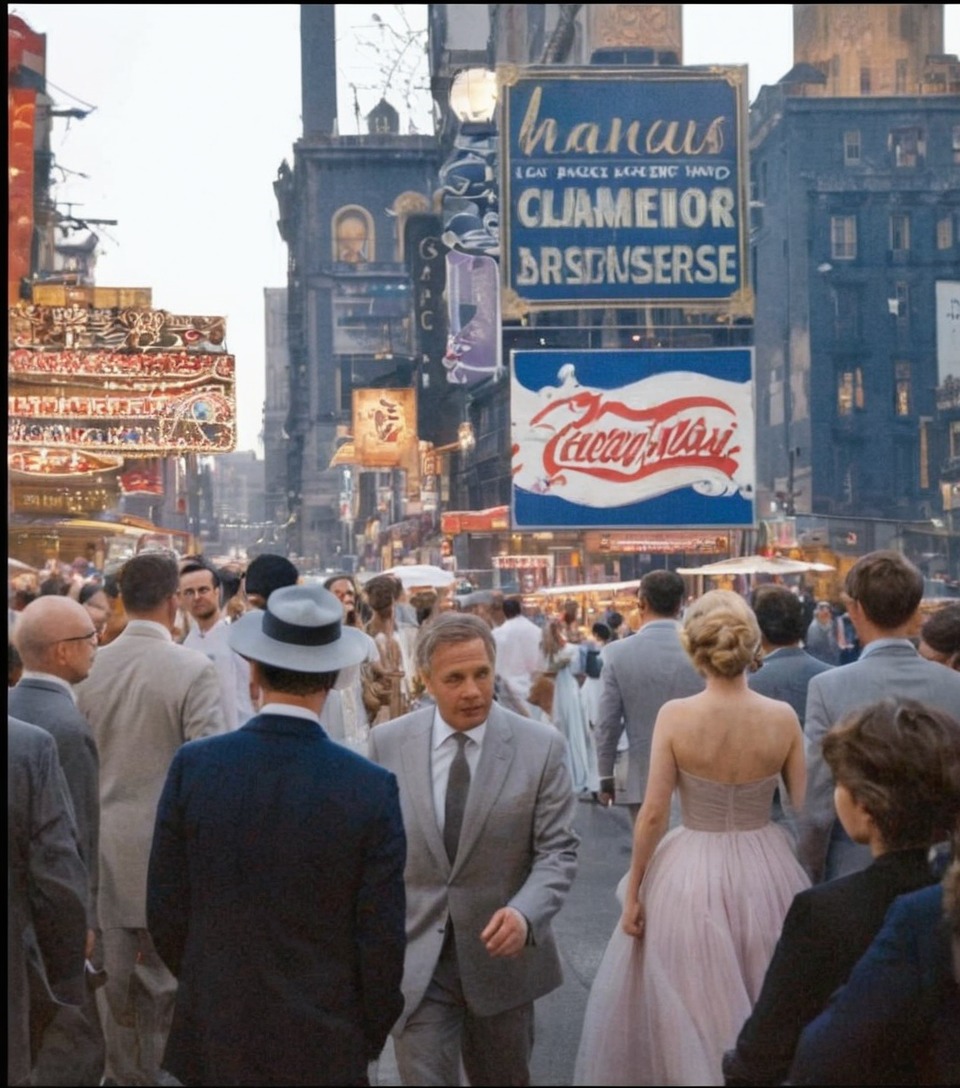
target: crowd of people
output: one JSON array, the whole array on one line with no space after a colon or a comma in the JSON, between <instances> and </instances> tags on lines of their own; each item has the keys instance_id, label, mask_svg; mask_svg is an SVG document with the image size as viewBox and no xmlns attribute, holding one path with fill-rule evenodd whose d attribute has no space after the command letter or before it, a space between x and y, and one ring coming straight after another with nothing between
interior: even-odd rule
<instances>
[{"instance_id":1,"label":"crowd of people","mask_svg":"<svg viewBox=\"0 0 960 1088\"><path fill-rule=\"evenodd\" d=\"M846 575L842 614L781 584L758 585L748 597L721 589L690 600L682 577L662 569L640 581L635 632L612 610L587 628L571 600L552 615L527 614L521 598L481 592L460 598L386 574L305 579L286 556L261 554L244 567L144 550L107 575L82 559L11 590L9 614L9 1077L12 1084L368 1084L389 1033L403 1084L529 1084L535 1001L561 983L560 961L550 925L577 874L577 803L623 806L633 827L631 860L617 891L621 914L590 990L573 1078L575 1084L957 1083L960 1063L960 603L945 604L916 627L924 580L898 552L871 552Z\"/></svg>"}]
</instances>

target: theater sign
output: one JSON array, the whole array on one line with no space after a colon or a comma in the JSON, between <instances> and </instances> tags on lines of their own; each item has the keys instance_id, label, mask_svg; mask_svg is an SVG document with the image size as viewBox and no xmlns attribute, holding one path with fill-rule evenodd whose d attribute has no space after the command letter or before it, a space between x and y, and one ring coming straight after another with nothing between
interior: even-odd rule
<instances>
[{"instance_id":1,"label":"theater sign","mask_svg":"<svg viewBox=\"0 0 960 1088\"><path fill-rule=\"evenodd\" d=\"M499 68L501 112L504 310L508 313L558 308L655 305L713 309L747 317L753 312L747 265L748 229L745 66L706 69L552 68Z\"/></svg>"},{"instance_id":2,"label":"theater sign","mask_svg":"<svg viewBox=\"0 0 960 1088\"><path fill-rule=\"evenodd\" d=\"M512 437L512 521L514 529L570 529L751 527L754 523L755 468L751 348L661 351L515 351L512 355L511 417Z\"/></svg>"}]
</instances>

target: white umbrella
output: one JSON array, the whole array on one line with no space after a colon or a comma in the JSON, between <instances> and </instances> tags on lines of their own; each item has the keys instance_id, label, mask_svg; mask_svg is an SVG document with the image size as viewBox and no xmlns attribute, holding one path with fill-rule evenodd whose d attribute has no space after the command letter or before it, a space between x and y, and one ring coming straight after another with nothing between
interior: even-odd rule
<instances>
[{"instance_id":1,"label":"white umbrella","mask_svg":"<svg viewBox=\"0 0 960 1088\"><path fill-rule=\"evenodd\" d=\"M36 569L26 563L12 557L8 557L8 580L22 574L37 574Z\"/></svg>"},{"instance_id":2,"label":"white umbrella","mask_svg":"<svg viewBox=\"0 0 960 1088\"><path fill-rule=\"evenodd\" d=\"M692 568L677 568L677 573L684 575L698 575L715 576L745 574L797 574L813 571L833 570L834 568L826 564L794 560L778 556L772 557L752 555L732 558Z\"/></svg>"},{"instance_id":3,"label":"white umbrella","mask_svg":"<svg viewBox=\"0 0 960 1088\"><path fill-rule=\"evenodd\" d=\"M393 567L384 572L395 576L399 578L405 589L426 587L438 589L447 587L453 584L457 579L455 574L436 566L427 564L409 565L402 564Z\"/></svg>"}]
</instances>

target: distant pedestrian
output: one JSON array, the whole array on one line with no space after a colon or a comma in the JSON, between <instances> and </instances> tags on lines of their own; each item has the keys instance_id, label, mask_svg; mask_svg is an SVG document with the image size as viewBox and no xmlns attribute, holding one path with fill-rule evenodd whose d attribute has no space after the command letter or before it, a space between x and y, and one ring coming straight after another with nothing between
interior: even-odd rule
<instances>
[{"instance_id":1,"label":"distant pedestrian","mask_svg":"<svg viewBox=\"0 0 960 1088\"><path fill-rule=\"evenodd\" d=\"M805 637L805 647L808 654L829 665L838 665L840 661L840 646L838 636L837 619L834 615L830 602L822 600L817 603L814 617L807 629Z\"/></svg>"},{"instance_id":2,"label":"distant pedestrian","mask_svg":"<svg viewBox=\"0 0 960 1088\"><path fill-rule=\"evenodd\" d=\"M960 671L960 600L940 607L929 615L921 628L918 650L921 656L955 670Z\"/></svg>"},{"instance_id":3,"label":"distant pedestrian","mask_svg":"<svg viewBox=\"0 0 960 1088\"><path fill-rule=\"evenodd\" d=\"M273 590L297 584L299 580L299 572L294 564L284 556L264 552L251 560L243 576L243 591L249 607L264 609Z\"/></svg>"}]
</instances>

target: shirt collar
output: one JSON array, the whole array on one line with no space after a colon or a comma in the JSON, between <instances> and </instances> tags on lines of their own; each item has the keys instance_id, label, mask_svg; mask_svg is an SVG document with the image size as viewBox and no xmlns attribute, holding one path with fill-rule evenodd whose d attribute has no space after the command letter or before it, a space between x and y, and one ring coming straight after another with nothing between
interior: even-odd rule
<instances>
[{"instance_id":1,"label":"shirt collar","mask_svg":"<svg viewBox=\"0 0 960 1088\"><path fill-rule=\"evenodd\" d=\"M142 631L161 632L165 639L172 642L172 636L170 630L164 625L158 622L144 619L129 619L124 630L130 632Z\"/></svg>"},{"instance_id":2,"label":"shirt collar","mask_svg":"<svg viewBox=\"0 0 960 1088\"><path fill-rule=\"evenodd\" d=\"M75 693L71 684L63 678L44 672L24 669L22 673L22 679L38 680L55 684L64 689L76 706L77 701Z\"/></svg>"},{"instance_id":3,"label":"shirt collar","mask_svg":"<svg viewBox=\"0 0 960 1088\"><path fill-rule=\"evenodd\" d=\"M434 751L452 735L463 731L454 729L444 721L438 709L434 713L431 747ZM481 748L487 725L487 720L464 733Z\"/></svg>"},{"instance_id":4,"label":"shirt collar","mask_svg":"<svg viewBox=\"0 0 960 1088\"><path fill-rule=\"evenodd\" d=\"M880 638L872 641L865 646L861 652L860 657L861 660L865 657L879 650L894 647L905 647L910 649L916 653L916 648L908 638Z\"/></svg>"},{"instance_id":5,"label":"shirt collar","mask_svg":"<svg viewBox=\"0 0 960 1088\"><path fill-rule=\"evenodd\" d=\"M304 719L320 725L320 717L307 708L283 703L269 703L260 708L259 712L260 716L270 714L280 716L286 716Z\"/></svg>"}]
</instances>

